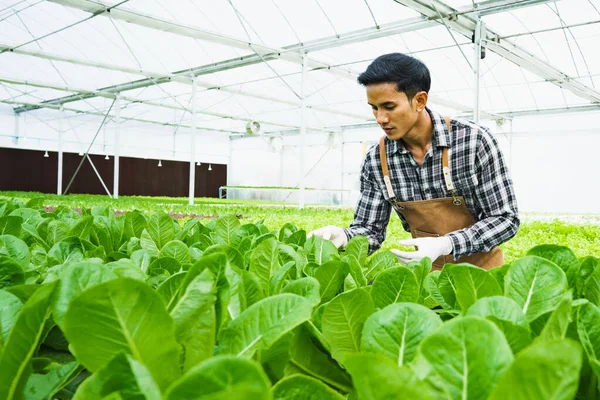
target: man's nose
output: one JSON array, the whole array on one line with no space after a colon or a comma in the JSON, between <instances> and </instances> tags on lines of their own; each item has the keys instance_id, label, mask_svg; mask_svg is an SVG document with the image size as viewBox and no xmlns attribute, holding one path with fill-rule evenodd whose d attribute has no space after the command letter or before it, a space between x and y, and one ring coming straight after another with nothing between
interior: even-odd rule
<instances>
[{"instance_id":1,"label":"man's nose","mask_svg":"<svg viewBox=\"0 0 600 400\"><path fill-rule=\"evenodd\" d=\"M389 120L388 115L387 113L382 111L378 111L376 115L376 119L378 124L381 125L387 123Z\"/></svg>"}]
</instances>

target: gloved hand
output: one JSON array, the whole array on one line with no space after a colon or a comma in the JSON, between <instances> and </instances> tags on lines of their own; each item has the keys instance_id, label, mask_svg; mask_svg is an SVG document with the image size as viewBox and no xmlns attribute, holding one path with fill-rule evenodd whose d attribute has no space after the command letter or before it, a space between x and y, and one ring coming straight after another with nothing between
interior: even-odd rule
<instances>
[{"instance_id":1,"label":"gloved hand","mask_svg":"<svg viewBox=\"0 0 600 400\"><path fill-rule=\"evenodd\" d=\"M345 248L348 242L348 239L343 228L338 227L330 225L325 227L324 227L308 233L307 238L308 239L314 235L330 241L338 248Z\"/></svg>"},{"instance_id":2,"label":"gloved hand","mask_svg":"<svg viewBox=\"0 0 600 400\"><path fill-rule=\"evenodd\" d=\"M428 237L402 240L397 243L402 246L417 246L418 251L408 252L392 249L391 252L395 254L400 263L405 265L412 261L418 261L425 257L429 257L433 263L439 256L451 254L453 247L452 240L448 237L445 236L441 237Z\"/></svg>"}]
</instances>

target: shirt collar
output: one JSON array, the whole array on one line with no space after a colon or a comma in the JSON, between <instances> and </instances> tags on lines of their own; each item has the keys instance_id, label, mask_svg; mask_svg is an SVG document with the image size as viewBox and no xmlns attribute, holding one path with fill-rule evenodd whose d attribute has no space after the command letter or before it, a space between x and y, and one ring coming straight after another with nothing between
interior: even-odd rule
<instances>
[{"instance_id":1,"label":"shirt collar","mask_svg":"<svg viewBox=\"0 0 600 400\"><path fill-rule=\"evenodd\" d=\"M396 153L397 151L401 153L406 153L408 152L403 145L399 143L401 141L397 140L393 141L391 140L386 136L384 140L385 141L386 149L386 153L389 155Z\"/></svg>"},{"instance_id":2,"label":"shirt collar","mask_svg":"<svg viewBox=\"0 0 600 400\"><path fill-rule=\"evenodd\" d=\"M427 112L429 113L433 124L433 130L432 145L438 147L451 147L452 140L451 134L448 130L444 116L426 107Z\"/></svg>"},{"instance_id":3,"label":"shirt collar","mask_svg":"<svg viewBox=\"0 0 600 400\"><path fill-rule=\"evenodd\" d=\"M433 130L432 145L438 147L450 147L451 141L451 132L448 131L444 117L440 114L426 107L426 110L430 115L433 125ZM409 152L399 140L393 141L389 140L386 136L385 140L386 148L386 153L390 155L399 152L400 154L409 153Z\"/></svg>"}]
</instances>

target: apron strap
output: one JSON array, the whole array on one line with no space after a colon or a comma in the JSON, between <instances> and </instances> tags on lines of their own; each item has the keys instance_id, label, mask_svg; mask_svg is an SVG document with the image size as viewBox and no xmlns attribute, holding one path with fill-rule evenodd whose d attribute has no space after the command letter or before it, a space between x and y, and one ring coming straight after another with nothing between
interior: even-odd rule
<instances>
[{"instance_id":1,"label":"apron strap","mask_svg":"<svg viewBox=\"0 0 600 400\"><path fill-rule=\"evenodd\" d=\"M451 193L454 198L455 196L455 189L451 179L449 164L448 157L448 148L444 147L442 151L442 159L443 175L446 185L447 190ZM449 116L444 116L445 121L449 132L451 128L450 125L451 121Z\"/></svg>"},{"instance_id":2,"label":"apron strap","mask_svg":"<svg viewBox=\"0 0 600 400\"><path fill-rule=\"evenodd\" d=\"M389 196L390 200L395 201L395 194L392 187L391 182L389 175L388 164L386 152L385 141L385 136L382 136L379 141L380 162L381 164L384 182Z\"/></svg>"},{"instance_id":3,"label":"apron strap","mask_svg":"<svg viewBox=\"0 0 600 400\"><path fill-rule=\"evenodd\" d=\"M379 146L380 160L384 182L390 200L395 201L395 194L392 187L389 173L385 142L385 136L382 136L379 141ZM447 189L454 198L456 203L456 195L455 188L452 182L450 173L448 157L448 148L444 147L442 151L442 160L443 174ZM444 116L447 127L450 132L450 124L451 120L449 116Z\"/></svg>"}]
</instances>

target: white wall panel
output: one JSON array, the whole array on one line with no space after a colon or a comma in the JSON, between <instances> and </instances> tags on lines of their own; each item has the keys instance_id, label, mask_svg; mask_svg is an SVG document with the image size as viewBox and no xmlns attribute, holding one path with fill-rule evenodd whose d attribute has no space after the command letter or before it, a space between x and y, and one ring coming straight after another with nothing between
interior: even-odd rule
<instances>
[{"instance_id":1,"label":"white wall panel","mask_svg":"<svg viewBox=\"0 0 600 400\"><path fill-rule=\"evenodd\" d=\"M129 157L163 159L186 161L190 159L190 128L178 128L174 137L175 127L163 126L144 123L124 121L121 126L120 148L122 156ZM18 138L15 139L15 117L10 107L1 107L0 112L0 146L53 151L58 151L59 112L51 110L38 110L20 115ZM101 117L90 115L78 115L66 113L63 128L64 151L75 153L87 150L102 121ZM229 140L226 133L197 131L196 159L201 162L226 164L229 160ZM100 131L90 151L93 154L114 154L114 144L115 124L110 120Z\"/></svg>"},{"instance_id":2,"label":"white wall panel","mask_svg":"<svg viewBox=\"0 0 600 400\"><path fill-rule=\"evenodd\" d=\"M510 121L499 127L488 122L501 147L512 175L520 211L525 212L564 213L600 213L600 164L596 161L600 147L600 114L582 113L560 116L516 119L512 124L514 133L510 134ZM342 178L344 190L358 190L359 172L364 150L376 142L381 135L379 129L361 129L344 131L344 150L343 179L341 153L339 148L333 149L315 166L316 162L327 149L327 135L308 135L307 168L315 167L307 178L306 187L325 189L341 189ZM299 149L294 147L297 143L295 137L284 138L283 165L284 179L280 182L279 172L280 154L270 153L267 139L259 138L235 140L230 185L259 186L297 186L299 181ZM354 206L357 197L354 192L345 203Z\"/></svg>"},{"instance_id":3,"label":"white wall panel","mask_svg":"<svg viewBox=\"0 0 600 400\"><path fill-rule=\"evenodd\" d=\"M492 128L502 148L513 178L520 210L526 212L569 213L600 213L600 165L597 161L600 144L600 113L579 113L552 116L519 118ZM229 139L226 134L198 132L197 158L200 162L228 163L230 169L228 186L276 186L297 187L300 179L298 136L286 136L272 140L263 136L232 139L232 160L229 164ZM356 129L343 132L344 153L343 160L340 139L323 134L307 134L306 169L306 187L331 190L355 190L353 194L342 197L345 204L355 205L360 167L365 150L376 142L381 135L379 129ZM175 128L134 122L124 122L122 126L121 146L123 156L163 159L189 160L189 129L178 128L174 136ZM41 110L21 114L16 132L15 116L10 106L1 106L0 111L0 146L53 151L58 149L59 112L50 110ZM67 112L64 125L65 152L77 152L86 150L101 121L101 117L76 115ZM110 122L100 132L90 152L96 154L113 154L114 123ZM326 194L318 201L329 202Z\"/></svg>"}]
</instances>

